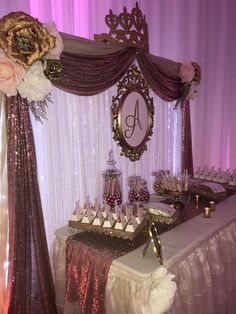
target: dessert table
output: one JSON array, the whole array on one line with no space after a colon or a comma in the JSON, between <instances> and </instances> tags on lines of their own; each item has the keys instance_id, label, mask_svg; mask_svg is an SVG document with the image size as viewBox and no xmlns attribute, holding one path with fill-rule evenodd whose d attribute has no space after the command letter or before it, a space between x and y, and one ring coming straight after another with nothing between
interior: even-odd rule
<instances>
[{"instance_id":1,"label":"dessert table","mask_svg":"<svg viewBox=\"0 0 236 314\"><path fill-rule=\"evenodd\" d=\"M106 313L122 314L157 313L181 314L188 313L218 314L227 313L236 313L236 194L216 205L216 211L212 213L211 218L204 218L201 214L162 234L161 239L163 253L164 269L158 262L150 245L144 258L142 256L144 245L114 260L111 265L106 286L105 303ZM64 227L56 231L56 235L54 255L54 273L57 303L59 313L69 314L80 313L79 305L70 303L65 303L64 299L66 279L66 239L71 236L68 227ZM170 286L170 274L175 275L174 281L176 282L177 288L173 299L173 293L174 286Z\"/></svg>"}]
</instances>

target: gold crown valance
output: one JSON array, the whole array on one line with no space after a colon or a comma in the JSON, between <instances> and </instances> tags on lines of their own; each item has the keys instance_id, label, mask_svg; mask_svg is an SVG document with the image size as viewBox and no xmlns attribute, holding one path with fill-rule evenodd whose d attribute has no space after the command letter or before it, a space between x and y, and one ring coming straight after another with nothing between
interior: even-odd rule
<instances>
[{"instance_id":1,"label":"gold crown valance","mask_svg":"<svg viewBox=\"0 0 236 314\"><path fill-rule=\"evenodd\" d=\"M98 41L102 41L117 46L126 46L140 48L146 51L149 51L148 34L148 27L145 18L138 6L138 3L135 4L137 5L133 8L131 13L128 13L126 7L123 8L123 12L118 15L113 14L112 10L109 10L109 14L105 16L105 21L110 30L108 34L104 33L100 34L95 34L94 39Z\"/></svg>"}]
</instances>

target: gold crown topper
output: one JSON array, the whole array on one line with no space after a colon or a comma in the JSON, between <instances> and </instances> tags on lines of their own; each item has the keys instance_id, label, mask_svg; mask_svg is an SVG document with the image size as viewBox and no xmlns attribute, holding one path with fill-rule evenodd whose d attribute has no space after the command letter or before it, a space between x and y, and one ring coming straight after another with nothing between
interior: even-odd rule
<instances>
[{"instance_id":1,"label":"gold crown topper","mask_svg":"<svg viewBox=\"0 0 236 314\"><path fill-rule=\"evenodd\" d=\"M109 10L109 14L105 16L105 21L110 30L108 34L104 33L100 34L95 34L94 37L95 40L100 41L111 44L117 46L128 46L145 49L144 50L149 52L148 33L148 29L147 24L145 19L145 15L142 15L142 11L138 8L138 3L136 3L136 7L132 9L131 14L127 12L126 7L123 8L123 12L119 14L119 16L113 14L112 9Z\"/></svg>"}]
</instances>

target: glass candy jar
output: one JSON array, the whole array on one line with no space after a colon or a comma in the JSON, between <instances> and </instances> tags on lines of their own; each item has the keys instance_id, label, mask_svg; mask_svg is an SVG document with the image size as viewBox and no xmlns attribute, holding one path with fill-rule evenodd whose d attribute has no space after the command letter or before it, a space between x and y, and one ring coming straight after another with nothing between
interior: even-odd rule
<instances>
[{"instance_id":1,"label":"glass candy jar","mask_svg":"<svg viewBox=\"0 0 236 314\"><path fill-rule=\"evenodd\" d=\"M109 155L109 159L107 162L107 167L102 173L104 180L103 199L104 203L105 203L113 207L117 202L118 205L122 203L121 184L121 172L115 166L116 162L114 159L112 150L110 150Z\"/></svg>"}]
</instances>

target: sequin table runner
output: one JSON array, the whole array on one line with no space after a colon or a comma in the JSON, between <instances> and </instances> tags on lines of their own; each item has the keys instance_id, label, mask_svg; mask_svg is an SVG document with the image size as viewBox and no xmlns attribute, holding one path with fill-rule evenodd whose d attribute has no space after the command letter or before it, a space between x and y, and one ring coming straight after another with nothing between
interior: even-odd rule
<instances>
[{"instance_id":1,"label":"sequin table runner","mask_svg":"<svg viewBox=\"0 0 236 314\"><path fill-rule=\"evenodd\" d=\"M97 234L86 232L82 232L71 237L67 240L66 247L66 291L65 300L68 302L80 304L82 314L101 314L105 313L104 303L105 301L105 288L111 263L115 259L123 255L136 248L140 245L145 242L144 238L137 239L132 246L129 241L116 238L112 238Z\"/></svg>"}]
</instances>

